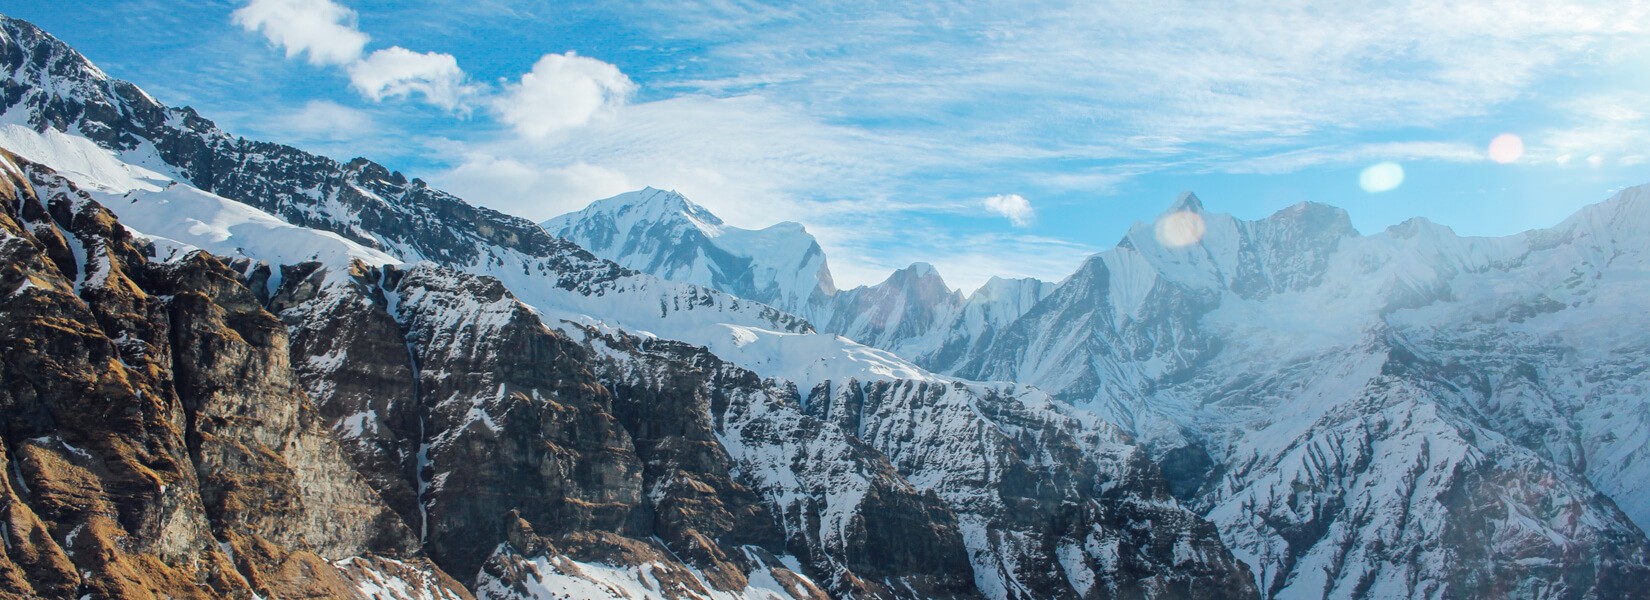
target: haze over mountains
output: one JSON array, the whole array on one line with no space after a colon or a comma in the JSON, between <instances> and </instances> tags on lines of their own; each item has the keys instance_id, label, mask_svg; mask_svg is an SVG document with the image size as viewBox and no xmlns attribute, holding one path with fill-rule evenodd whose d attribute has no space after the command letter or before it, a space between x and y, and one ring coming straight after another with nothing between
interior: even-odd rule
<instances>
[{"instance_id":1,"label":"haze over mountains","mask_svg":"<svg viewBox=\"0 0 1650 600\"><path fill-rule=\"evenodd\" d=\"M26 597L727 598L1149 598L1634 597L1650 591L1650 460L1645 292L1650 292L1650 188L1631 188L1549 229L1501 239L1463 238L1424 220L1361 236L1338 208L1306 203L1253 222L1211 212L1187 194L1164 214L1200 224L1190 240L1144 222L1060 283L1002 279L962 294L920 262L873 286L837 290L820 246L797 224L738 230L678 194L646 188L538 225L485 209L362 158L343 163L294 148L233 137L190 109L165 107L26 22L0 21L0 175L0 329L0 477L0 592Z\"/></svg>"}]
</instances>

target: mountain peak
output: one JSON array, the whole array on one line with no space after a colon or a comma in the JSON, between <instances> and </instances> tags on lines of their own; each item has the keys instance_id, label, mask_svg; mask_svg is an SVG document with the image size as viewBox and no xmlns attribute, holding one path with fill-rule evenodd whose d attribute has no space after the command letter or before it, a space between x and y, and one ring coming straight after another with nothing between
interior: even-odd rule
<instances>
[{"instance_id":1,"label":"mountain peak","mask_svg":"<svg viewBox=\"0 0 1650 600\"><path fill-rule=\"evenodd\" d=\"M1201 201L1196 194L1190 191L1185 191L1180 193L1175 201L1165 212L1164 214L1180 212L1193 212L1200 213L1204 211L1204 207Z\"/></svg>"},{"instance_id":2,"label":"mountain peak","mask_svg":"<svg viewBox=\"0 0 1650 600\"><path fill-rule=\"evenodd\" d=\"M620 265L666 279L705 286L799 314L818 299L836 293L821 247L800 223L780 222L758 230L747 230L727 223L677 191L648 187L590 203L586 208L542 222L544 229Z\"/></svg>"},{"instance_id":3,"label":"mountain peak","mask_svg":"<svg viewBox=\"0 0 1650 600\"><path fill-rule=\"evenodd\" d=\"M1359 234L1351 223L1350 215L1342 208L1318 202L1304 201L1277 211L1265 220L1274 222L1290 224L1294 227L1307 231L1322 231L1338 237L1351 237Z\"/></svg>"},{"instance_id":4,"label":"mountain peak","mask_svg":"<svg viewBox=\"0 0 1650 600\"><path fill-rule=\"evenodd\" d=\"M718 227L724 225L723 221L708 210L693 202L684 195L674 190L663 190L649 186L637 191L622 194L592 203L586 211L600 207L600 211L617 213L632 212L653 217L654 221L676 215L685 216L700 223Z\"/></svg>"},{"instance_id":5,"label":"mountain peak","mask_svg":"<svg viewBox=\"0 0 1650 600\"><path fill-rule=\"evenodd\" d=\"M949 291L949 287L945 283L937 268L930 263L918 261L913 263L906 267L895 271L885 280L884 285L890 285L904 287L911 287L919 285L926 287L942 287Z\"/></svg>"},{"instance_id":6,"label":"mountain peak","mask_svg":"<svg viewBox=\"0 0 1650 600\"><path fill-rule=\"evenodd\" d=\"M933 298L950 295L955 293L932 264L920 261L895 271L881 283L873 287L888 289L899 289L918 294L924 297Z\"/></svg>"},{"instance_id":7,"label":"mountain peak","mask_svg":"<svg viewBox=\"0 0 1650 600\"><path fill-rule=\"evenodd\" d=\"M911 264L900 271L921 277L938 276L938 271L931 263L920 261Z\"/></svg>"}]
</instances>

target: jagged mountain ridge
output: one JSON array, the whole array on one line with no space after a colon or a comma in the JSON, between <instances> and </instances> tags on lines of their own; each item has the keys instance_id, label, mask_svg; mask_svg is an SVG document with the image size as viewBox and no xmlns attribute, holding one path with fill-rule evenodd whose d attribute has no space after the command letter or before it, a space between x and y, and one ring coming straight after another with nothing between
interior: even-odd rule
<instances>
[{"instance_id":1,"label":"jagged mountain ridge","mask_svg":"<svg viewBox=\"0 0 1650 600\"><path fill-rule=\"evenodd\" d=\"M590 203L586 208L542 222L544 229L621 265L670 280L697 284L764 303L808 319L817 329L899 354L928 369L947 372L974 346L992 337L1055 287L1032 278L1012 279L994 278L968 296L951 289L932 265L918 263L897 271L878 284L838 290L834 285L823 250L801 225L787 222L756 231L727 226L720 218L677 192L647 188Z\"/></svg>"},{"instance_id":2,"label":"jagged mountain ridge","mask_svg":"<svg viewBox=\"0 0 1650 600\"><path fill-rule=\"evenodd\" d=\"M360 160L344 165L289 148L231 139L185 110L161 107L135 88L110 80L61 43L24 23L7 19L8 82L5 142L73 167L60 191L119 208L162 235L138 229L166 263L207 259L198 248L236 259L240 303L279 313L289 326L291 375L312 399L355 468L397 519L415 531L420 550L480 594L506 597L616 588L651 597L729 597L774 594L796 597L1039 597L1129 595L1161 598L1186 590L1217 596L1253 597L1247 570L1207 532L1208 524L1168 499L1151 466L1114 438L1111 451L1084 456L1079 471L1104 476L1101 488L1071 491L1079 505L1140 499L1131 510L1024 511L1015 528L990 531L1037 546L1064 545L1060 556L1005 554L999 541L955 534L959 511L978 521L1003 516L955 502L956 494L1013 496L1014 490L914 484L884 454L834 423L806 415L800 389L853 388L856 379L930 388L960 383L834 336L812 335L807 322L760 304L628 271L512 219L484 212ZM1044 420L1033 396L967 386L948 394L957 410L985 400ZM713 400L679 412L660 411L656 403L699 394ZM1104 548L1140 553L1122 570L1099 559ZM1154 515L1162 524L1148 531L1123 531L1131 516ZM974 427L995 436L1009 435L1008 424L982 418ZM1065 426L1090 439L1105 429L1096 422ZM1027 456L1040 454L1035 436L1014 441ZM649 334L684 339L710 347L672 346ZM932 432L936 413L911 421ZM1083 548L1084 535L1105 542L1099 549ZM1005 452L997 461L1011 466L1024 458ZM678 351L647 353L655 343ZM59 86L55 77L85 77ZM441 222L443 211L465 219Z\"/></svg>"},{"instance_id":3,"label":"jagged mountain ridge","mask_svg":"<svg viewBox=\"0 0 1650 600\"><path fill-rule=\"evenodd\" d=\"M1195 195L1184 194L1163 214L1196 216L1203 235L1182 248L1162 243L1157 223L1137 224L1114 250L1102 253L990 334L951 343L952 354L934 353L929 331L914 327L862 330L863 341L966 378L1028 382L1119 424L1150 450L1179 496L1208 514L1253 567L1267 595L1281 597L1530 594L1543 584L1563 596L1628 594L1645 573L1641 460L1650 412L1629 390L1642 389L1645 341L1611 325L1643 318L1631 308L1646 266L1638 258L1650 219L1640 187L1584 210L1556 228L1500 239L1459 238L1446 229L1417 219L1373 236L1359 236L1341 210L1308 202L1255 222L1209 213ZM873 297L927 301L898 314L942 313L958 303L955 295L896 290L949 290L920 265L892 276ZM866 321L879 320L874 309L844 312ZM1420 486L1414 479L1427 471L1445 473ZM1520 484L1533 478L1547 482L1538 490Z\"/></svg>"},{"instance_id":4,"label":"jagged mountain ridge","mask_svg":"<svg viewBox=\"0 0 1650 600\"><path fill-rule=\"evenodd\" d=\"M1588 322L1579 332L1633 318L1587 298L1585 281L1606 262L1633 280L1644 268L1633 247L1650 214L1625 211L1643 191L1630 189L1552 229L1499 239L1462 238L1418 219L1372 236L1356 236L1342 211L1321 205L1299 204L1262 221L1245 222L1192 207L1207 229L1199 243L1176 249L1158 242L1151 224L1137 225L1118 248L1096 257L973 363L974 375L1016 376L1107 415L1132 430L1173 471L1184 473L1186 495L1233 535L1227 540L1255 565L1273 594L1288 596L1340 590L1376 595L1493 584L1512 594L1533 594L1529 580L1556 577L1572 593L1633 594L1607 586L1642 578L1643 529L1630 524L1637 497L1596 474L1636 463L1587 460L1588 455L1622 456L1644 448L1618 421L1574 419L1584 406L1642 423L1644 402L1617 398L1606 408L1569 386L1565 355L1616 354L1623 342L1557 332ZM1488 568L1476 576L1418 575L1451 564L1448 552L1421 561L1363 549L1378 539L1382 546L1424 548L1435 540L1475 539L1522 551L1509 557L1480 549ZM1411 482L1411 464L1450 474ZM1596 225L1600 213L1621 216L1617 232ZM1638 375L1616 371L1611 385L1633 385ZM1564 325L1558 330L1528 329L1544 317ZM1575 510L1600 531L1575 530ZM1381 516L1402 505L1403 521ZM1336 557L1365 551L1358 564ZM1567 559L1584 547L1592 558ZM1537 490L1521 482L1545 481Z\"/></svg>"}]
</instances>

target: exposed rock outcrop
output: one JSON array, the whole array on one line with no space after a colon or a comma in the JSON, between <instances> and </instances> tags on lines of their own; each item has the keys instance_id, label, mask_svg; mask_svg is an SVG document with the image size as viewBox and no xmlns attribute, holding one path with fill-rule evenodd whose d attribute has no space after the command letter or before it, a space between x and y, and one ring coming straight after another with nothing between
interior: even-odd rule
<instances>
[{"instance_id":1,"label":"exposed rock outcrop","mask_svg":"<svg viewBox=\"0 0 1650 600\"><path fill-rule=\"evenodd\" d=\"M332 563L374 553L408 559L407 568L419 571L416 542L407 528L352 468L301 392L287 366L286 331L222 263L202 253L166 266L147 261L145 243L134 237L107 211L49 170L0 151L0 248L6 267L0 277L0 357L0 403L6 464L1 591L21 595L110 597L351 596L359 591L358 580Z\"/></svg>"}]
</instances>

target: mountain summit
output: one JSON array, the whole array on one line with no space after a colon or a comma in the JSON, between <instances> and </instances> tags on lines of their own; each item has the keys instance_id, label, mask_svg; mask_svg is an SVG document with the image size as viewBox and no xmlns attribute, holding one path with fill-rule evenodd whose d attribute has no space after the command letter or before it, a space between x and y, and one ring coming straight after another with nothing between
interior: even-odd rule
<instances>
[{"instance_id":1,"label":"mountain summit","mask_svg":"<svg viewBox=\"0 0 1650 600\"><path fill-rule=\"evenodd\" d=\"M649 187L591 203L585 209L543 222L541 226L550 233L573 242L619 265L668 279L711 287L798 314L807 314L807 308L822 303L836 292L822 248L800 224L785 221L757 231L734 227L675 191L664 191Z\"/></svg>"}]
</instances>

